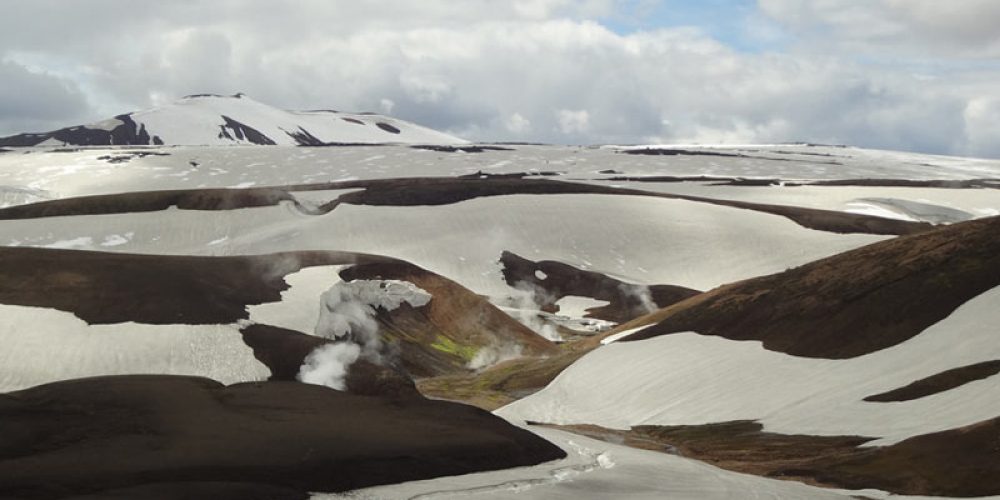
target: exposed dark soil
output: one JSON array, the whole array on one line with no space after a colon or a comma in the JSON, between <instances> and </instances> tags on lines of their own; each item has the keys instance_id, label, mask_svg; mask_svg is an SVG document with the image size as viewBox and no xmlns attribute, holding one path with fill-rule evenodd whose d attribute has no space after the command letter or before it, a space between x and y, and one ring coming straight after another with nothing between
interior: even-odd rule
<instances>
[{"instance_id":1,"label":"exposed dark soil","mask_svg":"<svg viewBox=\"0 0 1000 500\"><path fill-rule=\"evenodd\" d=\"M815 181L801 184L804 185L827 186L864 186L887 187L921 187L957 189L962 188L1000 188L1000 179L984 179L954 180L918 180L896 179L856 179Z\"/></svg>"},{"instance_id":2,"label":"exposed dark soil","mask_svg":"<svg viewBox=\"0 0 1000 500\"><path fill-rule=\"evenodd\" d=\"M944 318L970 299L1000 284L1000 216L943 227L930 232L884 241L814 262L780 273L724 286L661 310L642 321L657 323L621 340L634 341L677 332L693 331L738 340L760 340L767 349L799 356L842 359L874 352L903 342Z\"/></svg>"},{"instance_id":3,"label":"exposed dark soil","mask_svg":"<svg viewBox=\"0 0 1000 500\"><path fill-rule=\"evenodd\" d=\"M233 189L207 189L137 192L107 195L99 195L60 199L37 203L7 207L0 210L0 219L22 219L48 217L145 212L164 210L173 206L186 210L227 210L275 205L282 201L294 201L294 197L282 188L263 188Z\"/></svg>"},{"instance_id":4,"label":"exposed dark soil","mask_svg":"<svg viewBox=\"0 0 1000 500\"><path fill-rule=\"evenodd\" d=\"M514 150L513 148L496 146L473 145L467 146L435 145L415 145L410 148L440 152L457 153L455 152L472 153L481 153L487 151L510 151Z\"/></svg>"},{"instance_id":5,"label":"exposed dark soil","mask_svg":"<svg viewBox=\"0 0 1000 500\"><path fill-rule=\"evenodd\" d=\"M167 153L154 151L129 151L113 155L105 155L97 157L98 160L103 160L111 164L127 163L134 158L143 158L147 156L171 156Z\"/></svg>"},{"instance_id":6,"label":"exposed dark soil","mask_svg":"<svg viewBox=\"0 0 1000 500\"><path fill-rule=\"evenodd\" d=\"M280 292L288 288L282 277L304 267L390 261L380 257L340 252L293 252L256 256L212 257L143 255L35 248L0 247L0 304L47 307L72 313L90 324L107 324L133 321L150 324L220 324L248 318L245 306L280 300Z\"/></svg>"},{"instance_id":7,"label":"exposed dark soil","mask_svg":"<svg viewBox=\"0 0 1000 500\"><path fill-rule=\"evenodd\" d=\"M762 204L651 192L646 191L523 177L524 173L497 177L475 176L456 178L407 178L366 180L242 189L203 189L144 192L91 196L43 202L0 209L0 219L19 219L63 215L81 215L161 210L172 205L185 209L220 210L272 205L284 200L294 199L288 192L297 191L361 188L321 207L321 211L333 210L341 203L384 206L445 205L482 197L521 194L594 194L642 196L686 200L758 211L783 216L807 228L840 233L908 234L926 231L932 228L930 224L896 220L863 215L807 208Z\"/></svg>"},{"instance_id":8,"label":"exposed dark soil","mask_svg":"<svg viewBox=\"0 0 1000 500\"><path fill-rule=\"evenodd\" d=\"M481 170L474 173L460 175L455 178L460 179L520 179L532 177L553 177L563 175L567 172L553 171L535 171L508 173L496 173L484 172Z\"/></svg>"},{"instance_id":9,"label":"exposed dark soil","mask_svg":"<svg viewBox=\"0 0 1000 500\"><path fill-rule=\"evenodd\" d=\"M692 150L669 148L658 148L648 147L640 149L625 149L616 152L632 155L673 156L703 156L726 157L741 157L745 155L737 153L727 153L715 151Z\"/></svg>"},{"instance_id":10,"label":"exposed dark soil","mask_svg":"<svg viewBox=\"0 0 1000 500\"><path fill-rule=\"evenodd\" d=\"M327 339L284 328L260 324L254 324L241 329L244 342L253 349L255 358L268 367L272 374L269 380L274 381L294 381L306 356L317 348L330 343Z\"/></svg>"},{"instance_id":11,"label":"exposed dark soil","mask_svg":"<svg viewBox=\"0 0 1000 500\"><path fill-rule=\"evenodd\" d=\"M599 439L622 443L633 447L681 455L707 462L725 469L782 479L790 479L822 486L850 489L879 489L896 494L959 497L983 496L1000 494L1000 419L992 419L972 426L915 437L887 447L860 447L871 439L855 436L827 436L787 435L763 432L760 423L744 421L688 426L637 426L628 431L619 431L591 425L554 426Z\"/></svg>"},{"instance_id":12,"label":"exposed dark soil","mask_svg":"<svg viewBox=\"0 0 1000 500\"><path fill-rule=\"evenodd\" d=\"M914 437L888 447L871 449L850 457L845 457L790 472L815 475L817 480L850 488L872 487L900 494L969 497L1000 495L1000 418L995 418L967 427Z\"/></svg>"},{"instance_id":13,"label":"exposed dark soil","mask_svg":"<svg viewBox=\"0 0 1000 500\"><path fill-rule=\"evenodd\" d=\"M249 481L243 482L201 481L178 481L163 483L149 483L138 486L105 490L93 494L77 495L62 498L69 500L195 500L199 499L238 500L308 500L313 495L296 489Z\"/></svg>"},{"instance_id":14,"label":"exposed dark soil","mask_svg":"<svg viewBox=\"0 0 1000 500\"><path fill-rule=\"evenodd\" d=\"M801 162L839 165L842 163L835 161L825 161L799 160L784 158L777 158L765 156L760 156L748 155L741 152L727 152L703 150L694 150L670 148L653 148L648 148L619 150L616 152L625 154L636 155L669 156L705 156L739 158L750 158L777 161L797 161ZM769 153L765 151L755 150L756 152Z\"/></svg>"},{"instance_id":15,"label":"exposed dark soil","mask_svg":"<svg viewBox=\"0 0 1000 500\"><path fill-rule=\"evenodd\" d=\"M560 299L569 295L588 297L610 302L607 306L589 309L586 316L621 323L652 312L648 304L640 298L644 295L655 305L654 309L665 307L700 293L696 290L672 285L658 285L646 286L623 282L598 272L584 270L556 261L532 261L505 250L499 259L503 267L502 273L507 284L513 287L526 287L535 291L535 301L540 309L554 312L559 308L555 303ZM546 276L543 280L535 274L540 271Z\"/></svg>"},{"instance_id":16,"label":"exposed dark soil","mask_svg":"<svg viewBox=\"0 0 1000 500\"><path fill-rule=\"evenodd\" d=\"M601 181L624 182L676 183L689 182L707 182L713 185L737 185L768 186L778 184L781 180L776 178L768 179L748 179L732 177L692 176L633 176L617 175L619 176L595 179ZM610 173L618 173L613 171Z\"/></svg>"},{"instance_id":17,"label":"exposed dark soil","mask_svg":"<svg viewBox=\"0 0 1000 500\"><path fill-rule=\"evenodd\" d=\"M868 178L810 181L802 181L798 180L790 181L777 178L754 178L695 176L636 176L616 175L618 176L593 179L598 181L623 182L677 183L682 182L706 182L712 185L720 185L754 187L763 187L779 185L786 187L811 186L848 186L871 187L903 187L926 188L968 189L992 188L1000 190L1000 179L985 178L961 180L919 180L897 179L872 179ZM598 173L620 174L615 171L603 171Z\"/></svg>"},{"instance_id":18,"label":"exposed dark soil","mask_svg":"<svg viewBox=\"0 0 1000 500\"><path fill-rule=\"evenodd\" d=\"M342 120L359 125L364 125L366 124L362 121L354 118L346 117L341 117Z\"/></svg>"},{"instance_id":19,"label":"exposed dark soil","mask_svg":"<svg viewBox=\"0 0 1000 500\"><path fill-rule=\"evenodd\" d=\"M883 393L866 397L863 401L876 402L891 402L908 401L943 392L971 382L984 379L1000 373L1000 360L993 360L948 370L914 382L903 387Z\"/></svg>"},{"instance_id":20,"label":"exposed dark soil","mask_svg":"<svg viewBox=\"0 0 1000 500\"><path fill-rule=\"evenodd\" d=\"M283 382L247 383L227 387L204 378L167 376L122 376L90 378L54 383L0 396L0 416L5 428L0 437L0 498L51 499L74 495L141 494L143 498L189 498L186 494L211 492L211 498L242 498L248 487L260 485L284 498L299 498L311 491L342 491L376 485L536 464L565 457L563 450L478 408L419 398L381 398L357 396L314 385Z\"/></svg>"}]
</instances>

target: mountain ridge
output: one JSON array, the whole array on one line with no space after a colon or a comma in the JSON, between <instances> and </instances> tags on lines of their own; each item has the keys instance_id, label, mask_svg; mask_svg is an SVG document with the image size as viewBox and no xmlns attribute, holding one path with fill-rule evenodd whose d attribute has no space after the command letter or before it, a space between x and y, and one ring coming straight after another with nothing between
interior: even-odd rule
<instances>
[{"instance_id":1,"label":"mountain ridge","mask_svg":"<svg viewBox=\"0 0 1000 500\"><path fill-rule=\"evenodd\" d=\"M56 146L157 145L271 145L318 146L341 143L374 144L385 143L432 144L464 144L464 140L435 130L389 116L372 113L348 113L331 110L293 111L279 109L257 101L241 93L230 96L211 94L191 94L166 105L121 114L105 120L38 133L23 133L0 138L0 146L11 147Z\"/></svg>"}]
</instances>

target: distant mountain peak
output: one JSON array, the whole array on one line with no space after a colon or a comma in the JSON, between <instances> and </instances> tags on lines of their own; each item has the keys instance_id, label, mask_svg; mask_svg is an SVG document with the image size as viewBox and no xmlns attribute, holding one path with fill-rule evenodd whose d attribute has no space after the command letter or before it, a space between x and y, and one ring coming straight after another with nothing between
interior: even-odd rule
<instances>
[{"instance_id":1,"label":"distant mountain peak","mask_svg":"<svg viewBox=\"0 0 1000 500\"><path fill-rule=\"evenodd\" d=\"M0 138L0 146L19 147L40 146L163 145L290 145L313 146L335 143L375 144L382 143L456 144L467 142L459 138L402 120L374 113L347 113L330 110L298 111L282 110L259 102L240 92L230 96L215 94L190 94L172 103L145 110L128 113L86 125L74 126L43 133L26 133Z\"/></svg>"}]
</instances>

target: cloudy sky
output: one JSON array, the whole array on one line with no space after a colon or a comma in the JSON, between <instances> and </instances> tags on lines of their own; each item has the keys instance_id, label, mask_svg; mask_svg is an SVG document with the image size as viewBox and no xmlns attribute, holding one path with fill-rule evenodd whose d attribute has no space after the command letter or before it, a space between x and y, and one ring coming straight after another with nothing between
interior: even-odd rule
<instances>
[{"instance_id":1,"label":"cloudy sky","mask_svg":"<svg viewBox=\"0 0 1000 500\"><path fill-rule=\"evenodd\" d=\"M138 3L132 0L0 0L0 134L47 130L170 102L185 94L245 92L259 101L290 109L378 110L475 140L568 143L642 143L665 142L735 143L805 141L1000 158L1000 5L996 0L397 0L181 0Z\"/></svg>"}]
</instances>

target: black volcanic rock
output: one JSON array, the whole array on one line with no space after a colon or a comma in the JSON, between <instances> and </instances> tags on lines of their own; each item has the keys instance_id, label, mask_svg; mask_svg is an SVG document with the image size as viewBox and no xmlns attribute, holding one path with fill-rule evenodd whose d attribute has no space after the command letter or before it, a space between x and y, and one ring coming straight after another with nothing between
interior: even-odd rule
<instances>
[{"instance_id":1,"label":"black volcanic rock","mask_svg":"<svg viewBox=\"0 0 1000 500\"><path fill-rule=\"evenodd\" d=\"M317 138L308 131L301 127L299 127L298 131L286 131L286 133L296 141L299 145L306 146L321 146L325 144L323 141Z\"/></svg>"},{"instance_id":2,"label":"black volcanic rock","mask_svg":"<svg viewBox=\"0 0 1000 500\"><path fill-rule=\"evenodd\" d=\"M219 137L234 140L245 140L254 144L263 145L273 145L277 144L273 140L257 130L249 126L235 120L227 116L223 115L224 125L220 125Z\"/></svg>"},{"instance_id":3,"label":"black volcanic rock","mask_svg":"<svg viewBox=\"0 0 1000 500\"><path fill-rule=\"evenodd\" d=\"M387 132L394 134L399 134L401 131L396 127L390 124L383 122L377 122L376 125L381 129Z\"/></svg>"},{"instance_id":4,"label":"black volcanic rock","mask_svg":"<svg viewBox=\"0 0 1000 500\"><path fill-rule=\"evenodd\" d=\"M70 144L86 146L117 145L148 145L152 144L161 145L163 141L155 136L151 137L145 129L144 125L137 126L129 114L114 116L121 124L110 130L96 129L83 126L69 127L46 133L24 134L0 138L0 146L21 147L35 146L50 139Z\"/></svg>"}]
</instances>

